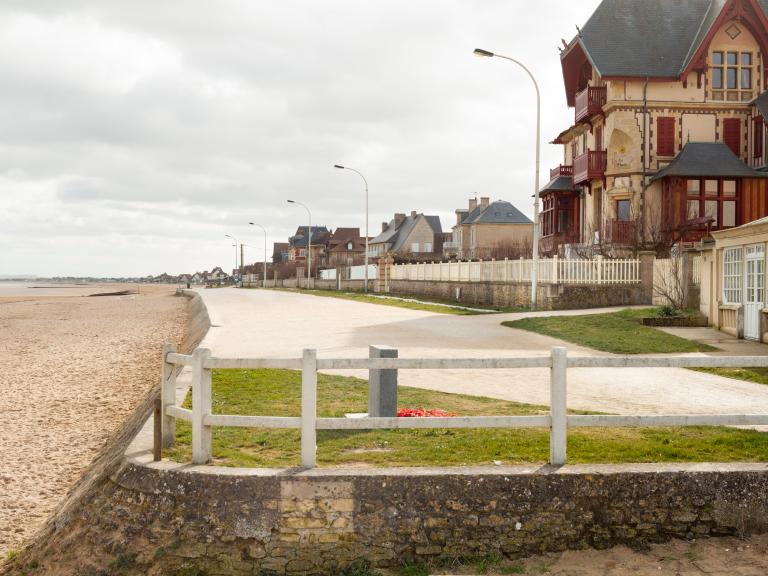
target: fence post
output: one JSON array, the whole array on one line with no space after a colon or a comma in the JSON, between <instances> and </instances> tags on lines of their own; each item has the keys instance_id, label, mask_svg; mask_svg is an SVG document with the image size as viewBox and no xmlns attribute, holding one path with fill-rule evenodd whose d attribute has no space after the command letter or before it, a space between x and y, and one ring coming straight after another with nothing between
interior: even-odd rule
<instances>
[{"instance_id":1,"label":"fence post","mask_svg":"<svg viewBox=\"0 0 768 576\"><path fill-rule=\"evenodd\" d=\"M174 344L166 343L163 348L163 352L161 370L161 405L162 427L162 447L169 448L173 446L175 442L175 418L166 414L167 408L176 404L176 368L174 364L170 364L166 361L168 353L174 353L178 350Z\"/></svg>"},{"instance_id":2,"label":"fence post","mask_svg":"<svg viewBox=\"0 0 768 576\"><path fill-rule=\"evenodd\" d=\"M567 460L567 351L565 347L553 347L551 353L552 363L550 385L550 401L551 419L550 442L550 465L559 466L566 464Z\"/></svg>"},{"instance_id":3,"label":"fence post","mask_svg":"<svg viewBox=\"0 0 768 576\"><path fill-rule=\"evenodd\" d=\"M552 284L555 285L559 284L559 276L558 259L558 255L554 255L552 259Z\"/></svg>"},{"instance_id":4,"label":"fence post","mask_svg":"<svg viewBox=\"0 0 768 576\"><path fill-rule=\"evenodd\" d=\"M368 417L397 417L397 391L398 369L369 369L368 402ZM371 345L369 349L369 358L398 358L398 350L392 347Z\"/></svg>"},{"instance_id":5,"label":"fence post","mask_svg":"<svg viewBox=\"0 0 768 576\"><path fill-rule=\"evenodd\" d=\"M304 349L303 353L302 374L301 417L301 463L303 467L312 468L316 466L316 429L317 407L317 353L315 349Z\"/></svg>"},{"instance_id":6,"label":"fence post","mask_svg":"<svg viewBox=\"0 0 768 576\"><path fill-rule=\"evenodd\" d=\"M211 355L210 350L198 348L193 352L192 409L192 464L204 464L210 461L212 453L211 445L212 441L211 427L204 424L205 417L211 413L212 402L211 397L211 370L203 365Z\"/></svg>"},{"instance_id":7,"label":"fence post","mask_svg":"<svg viewBox=\"0 0 768 576\"><path fill-rule=\"evenodd\" d=\"M597 268L597 283L602 285L603 277L603 259L602 255L597 255L595 259Z\"/></svg>"}]
</instances>

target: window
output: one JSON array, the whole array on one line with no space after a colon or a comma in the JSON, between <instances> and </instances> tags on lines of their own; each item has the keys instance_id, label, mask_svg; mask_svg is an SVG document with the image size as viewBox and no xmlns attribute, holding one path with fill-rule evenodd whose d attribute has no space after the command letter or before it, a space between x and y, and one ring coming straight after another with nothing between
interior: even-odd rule
<instances>
[{"instance_id":1,"label":"window","mask_svg":"<svg viewBox=\"0 0 768 576\"><path fill-rule=\"evenodd\" d=\"M353 244L352 242L348 242L347 245L347 250L350 251L353 249Z\"/></svg>"},{"instance_id":2,"label":"window","mask_svg":"<svg viewBox=\"0 0 768 576\"><path fill-rule=\"evenodd\" d=\"M542 236L549 236L554 234L554 208L555 204L554 194L548 194L543 197L543 208L541 216Z\"/></svg>"},{"instance_id":3,"label":"window","mask_svg":"<svg viewBox=\"0 0 768 576\"><path fill-rule=\"evenodd\" d=\"M714 51L710 57L710 78L711 96L712 100L729 101L750 101L754 96L753 79L755 75L754 66L754 60L752 52L722 51Z\"/></svg>"},{"instance_id":4,"label":"window","mask_svg":"<svg viewBox=\"0 0 768 576\"><path fill-rule=\"evenodd\" d=\"M675 156L675 118L671 117L659 117L657 120L657 137L656 141L657 155L660 156Z\"/></svg>"},{"instance_id":5,"label":"window","mask_svg":"<svg viewBox=\"0 0 768 576\"><path fill-rule=\"evenodd\" d=\"M616 201L616 216L617 220L624 221L631 221L631 204L629 199L622 199Z\"/></svg>"},{"instance_id":6,"label":"window","mask_svg":"<svg viewBox=\"0 0 768 576\"><path fill-rule=\"evenodd\" d=\"M738 304L742 302L742 248L730 248L724 250L723 271L723 302L727 304Z\"/></svg>"},{"instance_id":7,"label":"window","mask_svg":"<svg viewBox=\"0 0 768 576\"><path fill-rule=\"evenodd\" d=\"M557 226L557 233L564 233L570 231L571 211L571 198L567 197L562 197L558 199Z\"/></svg>"},{"instance_id":8,"label":"window","mask_svg":"<svg viewBox=\"0 0 768 576\"><path fill-rule=\"evenodd\" d=\"M731 228L737 225L737 181L725 179L688 179L687 183L686 220L692 220L704 217L711 219L711 229Z\"/></svg>"},{"instance_id":9,"label":"window","mask_svg":"<svg viewBox=\"0 0 768 576\"><path fill-rule=\"evenodd\" d=\"M411 244L411 252L414 253L419 253L419 247L420 247L418 242L416 242Z\"/></svg>"},{"instance_id":10,"label":"window","mask_svg":"<svg viewBox=\"0 0 768 576\"><path fill-rule=\"evenodd\" d=\"M423 248L423 252L427 253L431 253L433 251L432 244L433 243L424 243Z\"/></svg>"},{"instance_id":11,"label":"window","mask_svg":"<svg viewBox=\"0 0 768 576\"><path fill-rule=\"evenodd\" d=\"M737 118L726 118L723 122L723 141L733 152L737 156L741 156L741 121Z\"/></svg>"},{"instance_id":12,"label":"window","mask_svg":"<svg viewBox=\"0 0 768 576\"><path fill-rule=\"evenodd\" d=\"M754 119L753 130L753 158L761 158L763 155L763 145L764 123L762 116Z\"/></svg>"}]
</instances>

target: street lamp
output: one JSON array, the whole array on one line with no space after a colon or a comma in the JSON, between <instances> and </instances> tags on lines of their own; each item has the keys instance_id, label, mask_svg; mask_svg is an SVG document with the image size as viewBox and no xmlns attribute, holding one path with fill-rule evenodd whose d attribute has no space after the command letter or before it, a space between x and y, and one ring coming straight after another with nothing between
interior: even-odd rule
<instances>
[{"instance_id":1,"label":"street lamp","mask_svg":"<svg viewBox=\"0 0 768 576\"><path fill-rule=\"evenodd\" d=\"M311 271L311 240L312 230L311 232L312 224L311 213L308 207L304 204L300 202L292 200L287 200L288 203L295 204L302 206L307 212L309 220L308 234L307 247L307 289L311 288L310 287Z\"/></svg>"},{"instance_id":2,"label":"street lamp","mask_svg":"<svg viewBox=\"0 0 768 576\"><path fill-rule=\"evenodd\" d=\"M510 57L498 54L478 48L475 48L474 54L481 57L495 57L504 59L512 62L523 68L533 82L536 92L537 105L536 128L536 157L534 203L533 232L533 265L531 277L531 308L535 310L537 303L537 289L539 254L539 183L540 161L540 137L541 115L541 102L539 86L530 70L523 64L517 60Z\"/></svg>"},{"instance_id":3,"label":"street lamp","mask_svg":"<svg viewBox=\"0 0 768 576\"><path fill-rule=\"evenodd\" d=\"M226 234L225 233L225 237L227 237L233 240L235 244L234 243L235 249L235 270L239 269L238 268L238 258L237 251L238 243L237 239L230 235ZM240 274L240 275L242 279L242 270ZM237 282L235 282L235 285L237 285ZM242 266L242 261L241 264Z\"/></svg>"},{"instance_id":4,"label":"street lamp","mask_svg":"<svg viewBox=\"0 0 768 576\"><path fill-rule=\"evenodd\" d=\"M353 168L342 166L337 164L333 166L338 169L349 170L358 174L363 180L365 187L365 199L366 203L365 208L365 257L364 261L365 269L365 277L364 292L368 293L368 280L369 270L368 266L369 258L368 252L369 248L369 203L368 184L366 179L362 173Z\"/></svg>"},{"instance_id":5,"label":"street lamp","mask_svg":"<svg viewBox=\"0 0 768 576\"><path fill-rule=\"evenodd\" d=\"M253 222L249 222L250 225L255 226L261 228L264 234L264 251L263 274L263 278L262 287L264 288L266 287L267 265L267 233L265 228L259 224Z\"/></svg>"}]
</instances>

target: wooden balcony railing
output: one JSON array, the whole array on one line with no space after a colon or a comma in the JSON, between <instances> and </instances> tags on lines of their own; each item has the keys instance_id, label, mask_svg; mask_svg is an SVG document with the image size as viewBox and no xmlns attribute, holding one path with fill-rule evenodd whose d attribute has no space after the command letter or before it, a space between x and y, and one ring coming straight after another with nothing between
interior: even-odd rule
<instances>
[{"instance_id":1,"label":"wooden balcony railing","mask_svg":"<svg viewBox=\"0 0 768 576\"><path fill-rule=\"evenodd\" d=\"M573 171L574 185L582 184L594 179L603 179L607 164L607 151L589 151L577 157L574 160Z\"/></svg>"},{"instance_id":2,"label":"wooden balcony railing","mask_svg":"<svg viewBox=\"0 0 768 576\"><path fill-rule=\"evenodd\" d=\"M608 242L616 244L633 244L635 241L636 225L635 221L611 220L607 228L607 238Z\"/></svg>"},{"instance_id":3,"label":"wooden balcony railing","mask_svg":"<svg viewBox=\"0 0 768 576\"><path fill-rule=\"evenodd\" d=\"M569 165L559 165L559 166L550 170L550 180L554 180L556 178L561 176L568 177L573 177L573 166Z\"/></svg>"},{"instance_id":4,"label":"wooden balcony railing","mask_svg":"<svg viewBox=\"0 0 768 576\"><path fill-rule=\"evenodd\" d=\"M575 122L578 123L587 120L593 116L602 112L602 109L606 102L607 94L606 87L590 87L576 94L575 103Z\"/></svg>"}]
</instances>

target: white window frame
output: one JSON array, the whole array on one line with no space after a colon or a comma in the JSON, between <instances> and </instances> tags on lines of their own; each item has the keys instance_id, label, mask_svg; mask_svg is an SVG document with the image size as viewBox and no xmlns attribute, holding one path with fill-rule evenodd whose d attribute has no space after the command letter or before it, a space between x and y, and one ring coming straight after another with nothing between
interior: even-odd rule
<instances>
[{"instance_id":1,"label":"white window frame","mask_svg":"<svg viewBox=\"0 0 768 576\"><path fill-rule=\"evenodd\" d=\"M723 282L723 304L741 304L743 301L743 295L744 281L743 268L744 264L743 251L742 247L724 248L723 255L723 268L722 272Z\"/></svg>"},{"instance_id":2,"label":"white window frame","mask_svg":"<svg viewBox=\"0 0 768 576\"><path fill-rule=\"evenodd\" d=\"M419 248L420 246L418 242L415 242L411 243L411 253L418 253L420 252Z\"/></svg>"}]
</instances>

